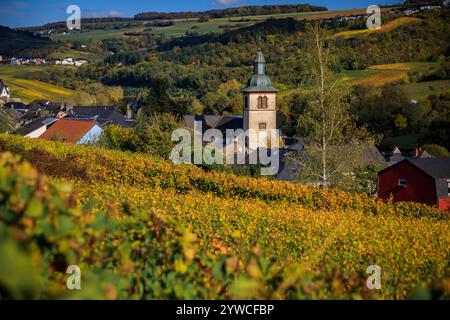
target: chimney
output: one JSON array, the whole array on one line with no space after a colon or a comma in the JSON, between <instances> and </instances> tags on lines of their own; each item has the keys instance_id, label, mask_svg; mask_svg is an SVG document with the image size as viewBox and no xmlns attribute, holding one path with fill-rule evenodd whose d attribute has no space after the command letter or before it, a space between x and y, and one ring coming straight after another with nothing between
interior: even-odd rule
<instances>
[{"instance_id":1,"label":"chimney","mask_svg":"<svg viewBox=\"0 0 450 320\"><path fill-rule=\"evenodd\" d=\"M416 145L415 152L415 157L420 157L420 146L418 145Z\"/></svg>"}]
</instances>

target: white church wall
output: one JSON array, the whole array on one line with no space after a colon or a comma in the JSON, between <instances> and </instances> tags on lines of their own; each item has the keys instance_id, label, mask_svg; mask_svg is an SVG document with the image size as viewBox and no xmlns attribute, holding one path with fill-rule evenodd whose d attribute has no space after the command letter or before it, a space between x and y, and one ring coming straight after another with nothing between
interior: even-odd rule
<instances>
[{"instance_id":1,"label":"white church wall","mask_svg":"<svg viewBox=\"0 0 450 320\"><path fill-rule=\"evenodd\" d=\"M260 130L260 124L265 123L266 130L277 129L276 112L276 93L250 93L249 96L249 106L248 110L244 110L244 130L252 129L256 130ZM262 109L258 108L258 99L260 96L268 98L268 106L266 109Z\"/></svg>"}]
</instances>

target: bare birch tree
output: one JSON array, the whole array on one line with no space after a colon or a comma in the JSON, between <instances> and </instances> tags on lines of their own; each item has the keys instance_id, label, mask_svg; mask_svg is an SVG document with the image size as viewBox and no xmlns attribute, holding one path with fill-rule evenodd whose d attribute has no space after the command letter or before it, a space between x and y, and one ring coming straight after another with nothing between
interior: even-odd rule
<instances>
[{"instance_id":1,"label":"bare birch tree","mask_svg":"<svg viewBox=\"0 0 450 320\"><path fill-rule=\"evenodd\" d=\"M318 24L313 24L307 32L307 47L306 51L308 74L308 82L310 89L307 99L307 106L298 123L302 134L302 138L306 143L306 149L294 158L300 166L299 177L300 181L320 184L327 188L330 184L351 175L351 171L357 163L361 161L362 149L366 144L368 137L366 130L357 128L350 113L348 100L350 89L331 69L332 55L327 35Z\"/></svg>"}]
</instances>

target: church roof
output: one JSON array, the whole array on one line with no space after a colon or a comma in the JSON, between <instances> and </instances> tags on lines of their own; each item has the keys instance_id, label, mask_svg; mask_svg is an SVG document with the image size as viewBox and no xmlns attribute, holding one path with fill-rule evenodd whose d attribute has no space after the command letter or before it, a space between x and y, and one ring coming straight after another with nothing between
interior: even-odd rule
<instances>
[{"instance_id":1,"label":"church roof","mask_svg":"<svg viewBox=\"0 0 450 320\"><path fill-rule=\"evenodd\" d=\"M279 92L279 90L272 87L266 86L249 86L241 90L241 92L250 93L275 93Z\"/></svg>"},{"instance_id":2,"label":"church roof","mask_svg":"<svg viewBox=\"0 0 450 320\"><path fill-rule=\"evenodd\" d=\"M220 130L224 135L227 129L233 129L235 130L243 128L243 117L239 115L208 115L204 116L184 115L183 118L185 128L190 130L194 130L194 122L197 121L202 123L202 133L209 129L216 129Z\"/></svg>"},{"instance_id":3,"label":"church roof","mask_svg":"<svg viewBox=\"0 0 450 320\"><path fill-rule=\"evenodd\" d=\"M251 79L250 79L246 88L241 91L245 92L276 92L280 91L272 87L272 83L270 79L267 75L255 74L257 75L253 75Z\"/></svg>"},{"instance_id":4,"label":"church roof","mask_svg":"<svg viewBox=\"0 0 450 320\"><path fill-rule=\"evenodd\" d=\"M253 76L248 82L247 87L240 91L249 93L253 92L277 93L279 90L273 87L270 79L265 73L265 67L266 61L263 54L261 50L259 50L255 58L255 71Z\"/></svg>"}]
</instances>

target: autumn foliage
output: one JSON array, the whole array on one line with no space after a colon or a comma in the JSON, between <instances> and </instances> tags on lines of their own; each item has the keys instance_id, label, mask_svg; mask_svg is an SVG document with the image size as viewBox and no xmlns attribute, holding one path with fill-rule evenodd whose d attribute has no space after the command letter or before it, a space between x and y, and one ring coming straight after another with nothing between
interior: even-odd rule
<instances>
[{"instance_id":1,"label":"autumn foliage","mask_svg":"<svg viewBox=\"0 0 450 320\"><path fill-rule=\"evenodd\" d=\"M194 166L176 166L148 156L0 135L0 259L0 297L27 298L88 298L111 299L123 298L146 299L170 298L186 299L260 298L264 299L359 298L375 299L384 298L404 299L424 290L429 297L449 297L448 247L450 240L448 216L431 207L415 204L385 204L363 194L349 194L336 189L325 190L282 182L234 176L226 173L207 173ZM65 285L66 267L73 264L82 269L82 291L68 291ZM382 268L382 290L369 290L366 285L367 267L375 264Z\"/></svg>"}]
</instances>

